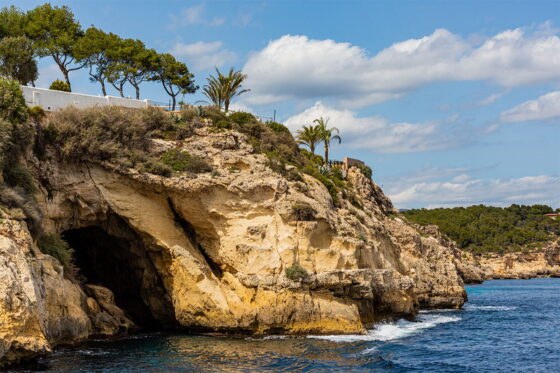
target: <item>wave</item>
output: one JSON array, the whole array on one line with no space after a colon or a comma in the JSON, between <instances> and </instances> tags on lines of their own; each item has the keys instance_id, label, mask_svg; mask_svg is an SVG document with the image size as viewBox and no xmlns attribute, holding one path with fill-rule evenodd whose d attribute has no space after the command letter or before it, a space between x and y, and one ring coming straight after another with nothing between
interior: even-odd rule
<instances>
[{"instance_id":1,"label":"wave","mask_svg":"<svg viewBox=\"0 0 560 373\"><path fill-rule=\"evenodd\" d=\"M388 323L378 324L374 329L370 330L364 335L337 335L315 336L308 336L308 338L323 339L335 342L379 341L388 341L405 338L440 324L459 321L461 318L457 316L451 316L435 314L423 314L418 317L418 321L414 322L404 320L400 320L394 323Z\"/></svg>"},{"instance_id":2,"label":"wave","mask_svg":"<svg viewBox=\"0 0 560 373\"><path fill-rule=\"evenodd\" d=\"M476 305L467 305L466 307L465 305L465 310L470 311L468 310L487 311L509 311L518 309L518 307L514 306L498 306L492 305L488 306Z\"/></svg>"}]
</instances>

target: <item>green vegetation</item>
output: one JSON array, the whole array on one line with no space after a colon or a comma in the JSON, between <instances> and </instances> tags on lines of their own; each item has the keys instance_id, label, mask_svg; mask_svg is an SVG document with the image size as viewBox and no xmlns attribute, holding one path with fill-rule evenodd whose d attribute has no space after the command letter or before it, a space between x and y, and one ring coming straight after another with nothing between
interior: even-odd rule
<instances>
[{"instance_id":1,"label":"green vegetation","mask_svg":"<svg viewBox=\"0 0 560 373\"><path fill-rule=\"evenodd\" d=\"M49 88L49 89L54 90L66 92L71 92L71 90L70 86L65 82L60 80L56 80L52 82Z\"/></svg>"},{"instance_id":2,"label":"green vegetation","mask_svg":"<svg viewBox=\"0 0 560 373\"><path fill-rule=\"evenodd\" d=\"M67 271L72 271L73 267L73 250L69 247L68 243L61 238L59 234L54 233L52 234L44 234L39 237L37 241L37 245L42 253L50 255L57 259L63 266Z\"/></svg>"},{"instance_id":3,"label":"green vegetation","mask_svg":"<svg viewBox=\"0 0 560 373\"><path fill-rule=\"evenodd\" d=\"M322 117L314 120L314 123L317 123L318 129L319 135L320 133L320 138L324 145L324 152L325 156L324 157L325 163L329 163L329 150L331 141L338 140L339 144L341 143L341 139L338 134L339 130L335 127L328 128L328 119L329 118L325 119Z\"/></svg>"},{"instance_id":4,"label":"green vegetation","mask_svg":"<svg viewBox=\"0 0 560 373\"><path fill-rule=\"evenodd\" d=\"M312 155L315 156L315 151L316 145L322 141L321 134L319 126L315 126L311 125L306 126L304 125L302 129L296 132L296 137L298 141L298 144L308 146Z\"/></svg>"},{"instance_id":5,"label":"green vegetation","mask_svg":"<svg viewBox=\"0 0 560 373\"><path fill-rule=\"evenodd\" d=\"M0 9L0 75L17 80L23 85L37 80L37 65L34 57L51 57L62 73L66 85L71 91L70 73L83 68L88 68L91 81L100 84L102 94L107 96L106 83L110 83L123 98L125 85L129 84L136 90L136 98L140 99L140 84L147 81L158 81L171 98L173 111L176 106L176 99L179 94L193 93L198 89L193 80L193 76L184 63L178 61L170 54L159 54L153 49L148 49L142 41L134 39L124 39L113 33L107 33L92 26L84 31L69 7L65 6L59 7L46 3L24 13L14 7Z\"/></svg>"},{"instance_id":6,"label":"green vegetation","mask_svg":"<svg viewBox=\"0 0 560 373\"><path fill-rule=\"evenodd\" d=\"M357 166L359 168L363 175L370 179L372 178L372 169L368 166L364 164L361 164Z\"/></svg>"},{"instance_id":7,"label":"green vegetation","mask_svg":"<svg viewBox=\"0 0 560 373\"><path fill-rule=\"evenodd\" d=\"M222 74L216 67L216 72L217 76L210 75L207 79L208 84L203 87L203 94L216 106L222 110L222 106L227 114L232 99L237 96L250 91L249 89L241 89L243 81L248 77L240 72L242 71L235 71L231 67L227 75Z\"/></svg>"},{"instance_id":8,"label":"green vegetation","mask_svg":"<svg viewBox=\"0 0 560 373\"><path fill-rule=\"evenodd\" d=\"M200 157L192 155L187 152L174 149L166 151L162 156L161 159L163 163L167 165L175 172L191 172L196 173L209 172L213 169L206 161Z\"/></svg>"},{"instance_id":9,"label":"green vegetation","mask_svg":"<svg viewBox=\"0 0 560 373\"><path fill-rule=\"evenodd\" d=\"M316 212L309 204L301 202L297 202L299 203L295 203L292 207L292 216L298 221L315 221L316 213Z\"/></svg>"},{"instance_id":10,"label":"green vegetation","mask_svg":"<svg viewBox=\"0 0 560 373\"><path fill-rule=\"evenodd\" d=\"M76 161L85 160L110 161L123 167L135 167L142 170L166 176L171 174L172 169L160 160L155 158L149 151L150 138L182 139L190 133L188 125L179 118L170 116L156 108L140 109L133 109L110 106L105 107L94 107L82 110L68 108L51 114L45 122L44 129L45 141L55 147L63 158Z\"/></svg>"},{"instance_id":11,"label":"green vegetation","mask_svg":"<svg viewBox=\"0 0 560 373\"><path fill-rule=\"evenodd\" d=\"M36 80L38 75L37 63L34 58L34 51L31 40L24 36L16 36L14 37L7 37L0 39L0 76L4 76L17 81L24 85L28 84Z\"/></svg>"},{"instance_id":12,"label":"green vegetation","mask_svg":"<svg viewBox=\"0 0 560 373\"><path fill-rule=\"evenodd\" d=\"M290 267L286 268L285 273L287 278L293 281L300 281L306 279L309 275L307 271L300 265L298 263L294 264Z\"/></svg>"},{"instance_id":13,"label":"green vegetation","mask_svg":"<svg viewBox=\"0 0 560 373\"><path fill-rule=\"evenodd\" d=\"M554 220L544 214L553 212L552 208L542 205L524 206L515 204L505 208L493 207L481 205L467 207L408 210L402 213L412 222L424 225L434 224L440 227L441 231L457 242L460 247L474 253L499 252L515 251L525 247L538 247L551 240L560 236L560 220Z\"/></svg>"}]
</instances>

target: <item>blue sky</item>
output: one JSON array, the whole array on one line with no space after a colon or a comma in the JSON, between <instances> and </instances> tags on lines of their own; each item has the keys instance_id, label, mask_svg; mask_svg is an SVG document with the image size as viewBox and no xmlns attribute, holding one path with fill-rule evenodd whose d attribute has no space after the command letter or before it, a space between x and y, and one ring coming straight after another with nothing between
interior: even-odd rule
<instances>
[{"instance_id":1,"label":"blue sky","mask_svg":"<svg viewBox=\"0 0 560 373\"><path fill-rule=\"evenodd\" d=\"M83 26L93 25L122 36L141 39L150 47L162 52L170 52L189 66L201 87L214 66L224 69L234 66L248 74L247 87L253 90L238 100L237 107L267 117L277 110L277 119L293 130L319 116L330 117L330 123L340 129L343 143L332 147L332 156L341 159L344 155L362 159L373 167L375 180L400 208L470 205L480 203L498 205L544 203L560 208L560 4L556 1L252 1L137 1L82 0L78 1L51 1L57 5L69 5ZM99 86L89 82L85 71L72 74L73 91L100 94ZM38 86L46 86L60 75L50 59L42 59ZM168 98L159 86L151 83L142 88L142 97L167 102ZM19 0L15 5L26 10L43 3L39 1ZM185 102L195 102L203 97L199 94L185 96ZM2 6L15 4L0 0Z\"/></svg>"}]
</instances>

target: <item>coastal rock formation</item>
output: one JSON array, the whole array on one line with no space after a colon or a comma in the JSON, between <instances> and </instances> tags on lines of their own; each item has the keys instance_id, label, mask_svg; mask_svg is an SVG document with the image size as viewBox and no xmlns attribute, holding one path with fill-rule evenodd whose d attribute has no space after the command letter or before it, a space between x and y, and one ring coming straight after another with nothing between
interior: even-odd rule
<instances>
[{"instance_id":1,"label":"coastal rock formation","mask_svg":"<svg viewBox=\"0 0 560 373\"><path fill-rule=\"evenodd\" d=\"M501 255L487 255L477 260L480 266L488 270L487 279L526 279L538 277L560 277L560 241L554 241L542 248L538 249L534 249L528 252L509 253Z\"/></svg>"},{"instance_id":2,"label":"coastal rock formation","mask_svg":"<svg viewBox=\"0 0 560 373\"><path fill-rule=\"evenodd\" d=\"M73 277L53 258L38 251L23 222L5 214L0 233L0 362L47 353L57 344L78 341L94 334L116 334L137 326L254 334L279 333L304 334L362 333L375 322L386 317L415 314L419 307L460 307L466 298L454 248L432 236L422 235L394 210L390 201L376 184L354 167L348 171L347 179L353 203L342 194L336 204L323 184L312 176L302 175L302 180L289 180L270 169L265 155L255 153L244 135L231 131L213 132L203 126L185 141L153 141L153 153L176 148L210 160L214 171L195 175L182 173L166 178L101 162L66 163L53 152L41 161L33 157L30 165L41 184L36 199L42 211L42 225L45 231L59 234L73 247L78 276ZM285 270L300 265L307 273L298 278L288 277Z\"/></svg>"}]
</instances>

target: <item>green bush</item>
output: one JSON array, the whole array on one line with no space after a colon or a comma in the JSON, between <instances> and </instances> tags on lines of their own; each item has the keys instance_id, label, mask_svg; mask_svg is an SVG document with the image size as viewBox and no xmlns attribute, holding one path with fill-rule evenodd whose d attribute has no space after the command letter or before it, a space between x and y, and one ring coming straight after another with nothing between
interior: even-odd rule
<instances>
[{"instance_id":1,"label":"green bush","mask_svg":"<svg viewBox=\"0 0 560 373\"><path fill-rule=\"evenodd\" d=\"M25 123L28 117L27 108L19 83L15 81L4 78L0 76L0 117L11 123Z\"/></svg>"},{"instance_id":2,"label":"green bush","mask_svg":"<svg viewBox=\"0 0 560 373\"><path fill-rule=\"evenodd\" d=\"M275 122L274 122L270 121L272 122L267 122L266 125L276 133L284 133L291 134L288 128L282 124Z\"/></svg>"},{"instance_id":3,"label":"green bush","mask_svg":"<svg viewBox=\"0 0 560 373\"><path fill-rule=\"evenodd\" d=\"M298 263L294 264L290 267L286 268L285 273L287 278L293 281L300 281L306 279L309 275L307 271L302 267L298 264L296 264Z\"/></svg>"},{"instance_id":4,"label":"green bush","mask_svg":"<svg viewBox=\"0 0 560 373\"><path fill-rule=\"evenodd\" d=\"M71 92L71 88L70 87L66 82L60 80L56 80L52 82L49 88L50 90L54 90L67 92Z\"/></svg>"},{"instance_id":5,"label":"green bush","mask_svg":"<svg viewBox=\"0 0 560 373\"><path fill-rule=\"evenodd\" d=\"M368 166L364 164L365 165L361 164L357 166L359 168L363 175L370 179L372 178L372 169Z\"/></svg>"},{"instance_id":6,"label":"green bush","mask_svg":"<svg viewBox=\"0 0 560 373\"><path fill-rule=\"evenodd\" d=\"M296 219L294 220L303 221L315 221L316 217L316 212L310 205L306 203L298 202L292 206L292 216Z\"/></svg>"},{"instance_id":7,"label":"green bush","mask_svg":"<svg viewBox=\"0 0 560 373\"><path fill-rule=\"evenodd\" d=\"M229 119L233 122L238 124L243 125L256 120L256 119L251 113L243 112L234 112L229 115Z\"/></svg>"},{"instance_id":8,"label":"green bush","mask_svg":"<svg viewBox=\"0 0 560 373\"><path fill-rule=\"evenodd\" d=\"M223 119L213 123L212 126L213 128L218 129L232 129L232 123L227 120Z\"/></svg>"},{"instance_id":9,"label":"green bush","mask_svg":"<svg viewBox=\"0 0 560 373\"><path fill-rule=\"evenodd\" d=\"M187 152L174 149L166 151L162 156L161 160L164 164L168 166L175 172L188 172L199 173L208 172L212 170L212 168L205 160L200 157L192 155Z\"/></svg>"},{"instance_id":10,"label":"green bush","mask_svg":"<svg viewBox=\"0 0 560 373\"><path fill-rule=\"evenodd\" d=\"M54 233L52 234L47 234L41 235L37 241L37 244L40 250L45 254L51 255L59 261L63 266L66 270L71 270L73 266L73 250L69 246L67 242L63 240L59 234Z\"/></svg>"}]
</instances>

